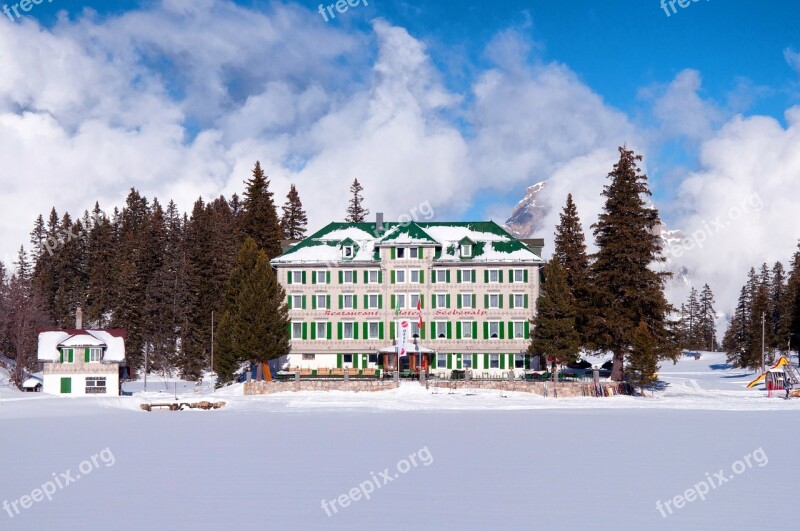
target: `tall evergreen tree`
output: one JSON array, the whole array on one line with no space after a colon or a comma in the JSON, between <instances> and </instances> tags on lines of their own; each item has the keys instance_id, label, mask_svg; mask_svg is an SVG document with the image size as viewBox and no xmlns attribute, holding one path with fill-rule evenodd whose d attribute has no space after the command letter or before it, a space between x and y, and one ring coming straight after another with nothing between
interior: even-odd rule
<instances>
[{"instance_id":1,"label":"tall evergreen tree","mask_svg":"<svg viewBox=\"0 0 800 531\"><path fill-rule=\"evenodd\" d=\"M251 179L245 182L246 190L244 194L243 211L241 223L242 232L245 236L253 238L259 247L265 251L270 258L275 258L281 254L281 246L280 242L283 236L272 193L269 189L270 182L257 161L253 170Z\"/></svg>"},{"instance_id":2,"label":"tall evergreen tree","mask_svg":"<svg viewBox=\"0 0 800 531\"><path fill-rule=\"evenodd\" d=\"M307 219L306 213L303 209L301 200L294 184L292 184L286 202L282 208L281 228L285 239L292 240L299 240L304 238L306 233Z\"/></svg>"},{"instance_id":3,"label":"tall evergreen tree","mask_svg":"<svg viewBox=\"0 0 800 531\"><path fill-rule=\"evenodd\" d=\"M247 238L239 249L235 267L231 273L224 299L225 303L215 344L218 355L215 360L215 369L223 380L228 380L240 362L264 362L289 354L289 321L286 295L269 263L268 257L251 238Z\"/></svg>"},{"instance_id":4,"label":"tall evergreen tree","mask_svg":"<svg viewBox=\"0 0 800 531\"><path fill-rule=\"evenodd\" d=\"M647 205L643 198L651 195L647 182L647 176L641 172L637 164L643 158L620 146L620 159L609 174L611 183L605 187L602 194L606 199L604 209L593 228L598 248L592 268L593 291L596 307L604 309L594 316L591 330L594 344L613 353L612 380L619 381L623 379L623 364L626 358L637 366L641 366L635 358L641 354L631 350L635 331L643 321L652 337L654 348L659 359L669 358L675 360L680 353L677 343L673 341L667 320L671 308L664 295L663 290L666 275L652 270L651 264L665 260L661 254L661 244L656 228L660 222L657 210Z\"/></svg>"},{"instance_id":5,"label":"tall evergreen tree","mask_svg":"<svg viewBox=\"0 0 800 531\"><path fill-rule=\"evenodd\" d=\"M774 264L772 271L772 282L770 288L770 298L772 302L772 311L770 321L772 341L770 347L776 350L785 351L788 347L788 340L789 332L785 315L788 309L787 284L786 274L782 263L779 261Z\"/></svg>"},{"instance_id":6,"label":"tall evergreen tree","mask_svg":"<svg viewBox=\"0 0 800 531\"><path fill-rule=\"evenodd\" d=\"M699 298L700 313L698 319L698 336L699 348L711 351L716 351L716 310L713 308L715 303L713 293L709 285L705 284Z\"/></svg>"},{"instance_id":7,"label":"tall evergreen tree","mask_svg":"<svg viewBox=\"0 0 800 531\"><path fill-rule=\"evenodd\" d=\"M573 201L572 194L568 194L566 203L560 216L560 222L555 231L555 248L553 256L564 268L568 287L571 291L576 304L576 327L581 337L581 344L585 346L589 344L586 328L591 318L591 302L589 276L589 260L586 251L585 237L576 206Z\"/></svg>"},{"instance_id":8,"label":"tall evergreen tree","mask_svg":"<svg viewBox=\"0 0 800 531\"><path fill-rule=\"evenodd\" d=\"M567 282L567 272L559 260L553 257L544 268L540 297L537 303L537 312L532 322L533 327L532 340L528 350L531 354L539 356L543 363L547 357L556 359L563 363L572 363L578 359L581 339L576 327L577 312L575 300Z\"/></svg>"},{"instance_id":9,"label":"tall evergreen tree","mask_svg":"<svg viewBox=\"0 0 800 531\"><path fill-rule=\"evenodd\" d=\"M687 337L686 348L693 350L698 350L702 348L702 343L700 335L699 324L701 312L700 302L696 288L692 287L690 293L686 306L688 320L686 324Z\"/></svg>"},{"instance_id":10,"label":"tall evergreen tree","mask_svg":"<svg viewBox=\"0 0 800 531\"><path fill-rule=\"evenodd\" d=\"M362 186L356 177L351 185L350 190L352 196L350 200L345 221L350 222L363 222L366 220L366 216L371 212L363 206Z\"/></svg>"}]
</instances>

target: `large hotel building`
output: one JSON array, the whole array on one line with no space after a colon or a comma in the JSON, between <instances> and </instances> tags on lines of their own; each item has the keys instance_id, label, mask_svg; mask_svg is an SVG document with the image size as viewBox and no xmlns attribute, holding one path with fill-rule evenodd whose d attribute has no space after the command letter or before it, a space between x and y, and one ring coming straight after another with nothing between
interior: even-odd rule
<instances>
[{"instance_id":1,"label":"large hotel building","mask_svg":"<svg viewBox=\"0 0 800 531\"><path fill-rule=\"evenodd\" d=\"M392 369L395 365L395 330L398 319L411 318L414 344L408 346L410 355L400 358L401 369L415 369L425 356L433 373L469 368L480 374L493 375L530 368L531 360L528 354L530 323L539 291L542 240L518 240L494 222L429 222L383 223L380 213L375 223L332 223L286 250L271 262L287 295L290 316L291 352L280 364L302 369L344 368L361 369ZM417 326L418 312L422 315L423 328Z\"/></svg>"}]
</instances>

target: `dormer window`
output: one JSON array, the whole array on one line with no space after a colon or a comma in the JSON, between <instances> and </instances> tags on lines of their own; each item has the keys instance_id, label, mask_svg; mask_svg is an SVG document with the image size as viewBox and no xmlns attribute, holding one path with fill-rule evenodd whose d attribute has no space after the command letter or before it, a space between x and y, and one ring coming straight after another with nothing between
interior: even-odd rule
<instances>
[{"instance_id":1,"label":"dormer window","mask_svg":"<svg viewBox=\"0 0 800 531\"><path fill-rule=\"evenodd\" d=\"M341 246L342 258L346 260L352 260L357 253L359 248L355 241L350 238L346 238L345 240L341 242Z\"/></svg>"},{"instance_id":2,"label":"dormer window","mask_svg":"<svg viewBox=\"0 0 800 531\"><path fill-rule=\"evenodd\" d=\"M101 361L102 357L102 348L89 348L89 360L87 361L93 362L97 362Z\"/></svg>"},{"instance_id":3,"label":"dormer window","mask_svg":"<svg viewBox=\"0 0 800 531\"><path fill-rule=\"evenodd\" d=\"M462 244L460 253L462 258L468 258L472 256L472 245L470 244Z\"/></svg>"},{"instance_id":4,"label":"dormer window","mask_svg":"<svg viewBox=\"0 0 800 531\"><path fill-rule=\"evenodd\" d=\"M343 246L343 258L347 259L351 259L353 256L353 250L354 252L353 246L347 245L349 246Z\"/></svg>"}]
</instances>

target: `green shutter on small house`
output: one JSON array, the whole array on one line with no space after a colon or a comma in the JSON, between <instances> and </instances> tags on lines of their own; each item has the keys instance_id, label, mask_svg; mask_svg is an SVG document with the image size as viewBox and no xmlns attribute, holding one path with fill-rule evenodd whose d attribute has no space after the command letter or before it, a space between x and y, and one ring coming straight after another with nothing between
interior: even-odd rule
<instances>
[{"instance_id":1,"label":"green shutter on small house","mask_svg":"<svg viewBox=\"0 0 800 531\"><path fill-rule=\"evenodd\" d=\"M382 340L384 339L384 323L382 320L379 324L379 339Z\"/></svg>"},{"instance_id":2,"label":"green shutter on small house","mask_svg":"<svg viewBox=\"0 0 800 531\"><path fill-rule=\"evenodd\" d=\"M85 362L88 363L90 362L90 350L89 348L85 348Z\"/></svg>"},{"instance_id":3,"label":"green shutter on small house","mask_svg":"<svg viewBox=\"0 0 800 531\"><path fill-rule=\"evenodd\" d=\"M515 367L515 355L513 354L509 354L509 361L508 368L510 369L514 369Z\"/></svg>"},{"instance_id":4,"label":"green shutter on small house","mask_svg":"<svg viewBox=\"0 0 800 531\"><path fill-rule=\"evenodd\" d=\"M341 353L337 353L337 368L342 368L343 366L343 356Z\"/></svg>"},{"instance_id":5,"label":"green shutter on small house","mask_svg":"<svg viewBox=\"0 0 800 531\"><path fill-rule=\"evenodd\" d=\"M333 339L332 338L332 324L331 322L327 322L326 325L326 338L329 340Z\"/></svg>"},{"instance_id":6,"label":"green shutter on small house","mask_svg":"<svg viewBox=\"0 0 800 531\"><path fill-rule=\"evenodd\" d=\"M69 377L62 377L60 380L60 392L63 394L70 394L71 392L71 378Z\"/></svg>"},{"instance_id":7,"label":"green shutter on small house","mask_svg":"<svg viewBox=\"0 0 800 531\"><path fill-rule=\"evenodd\" d=\"M477 298L474 293L471 298L471 307L474 309L478 308L477 307Z\"/></svg>"},{"instance_id":8,"label":"green shutter on small house","mask_svg":"<svg viewBox=\"0 0 800 531\"><path fill-rule=\"evenodd\" d=\"M456 369L462 369L462 354L456 354Z\"/></svg>"},{"instance_id":9,"label":"green shutter on small house","mask_svg":"<svg viewBox=\"0 0 800 531\"><path fill-rule=\"evenodd\" d=\"M448 369L452 369L452 353L448 353L447 356L447 364L446 368Z\"/></svg>"},{"instance_id":10,"label":"green shutter on small house","mask_svg":"<svg viewBox=\"0 0 800 531\"><path fill-rule=\"evenodd\" d=\"M74 349L69 349L68 352L68 359L69 363L74 363Z\"/></svg>"},{"instance_id":11,"label":"green shutter on small house","mask_svg":"<svg viewBox=\"0 0 800 531\"><path fill-rule=\"evenodd\" d=\"M514 271L513 269L509 269L508 271L509 275L508 281L510 282L508 283L513 283L514 281Z\"/></svg>"},{"instance_id":12,"label":"green shutter on small house","mask_svg":"<svg viewBox=\"0 0 800 531\"><path fill-rule=\"evenodd\" d=\"M342 340L343 338L343 324L341 321L337 323L337 339ZM338 367L341 367L341 361L339 361L339 363Z\"/></svg>"},{"instance_id":13,"label":"green shutter on small house","mask_svg":"<svg viewBox=\"0 0 800 531\"><path fill-rule=\"evenodd\" d=\"M60 349L59 352L59 362L63 364L64 362L64 349Z\"/></svg>"},{"instance_id":14,"label":"green shutter on small house","mask_svg":"<svg viewBox=\"0 0 800 531\"><path fill-rule=\"evenodd\" d=\"M456 339L458 340L462 339L462 325L461 321L457 321L459 322L456 322Z\"/></svg>"}]
</instances>

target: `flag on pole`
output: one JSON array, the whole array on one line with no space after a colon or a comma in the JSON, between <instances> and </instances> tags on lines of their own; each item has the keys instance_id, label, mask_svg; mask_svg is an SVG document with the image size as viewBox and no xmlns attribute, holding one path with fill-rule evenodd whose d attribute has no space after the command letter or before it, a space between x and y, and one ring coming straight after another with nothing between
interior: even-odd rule
<instances>
[{"instance_id":1,"label":"flag on pole","mask_svg":"<svg viewBox=\"0 0 800 531\"><path fill-rule=\"evenodd\" d=\"M402 357L408 354L406 347L409 338L411 325L410 321L407 319L402 319L397 322L397 348L398 356Z\"/></svg>"},{"instance_id":2,"label":"flag on pole","mask_svg":"<svg viewBox=\"0 0 800 531\"><path fill-rule=\"evenodd\" d=\"M418 328L421 332L423 328L423 320L421 310L421 299L422 298L418 299L417 309L418 315Z\"/></svg>"}]
</instances>

